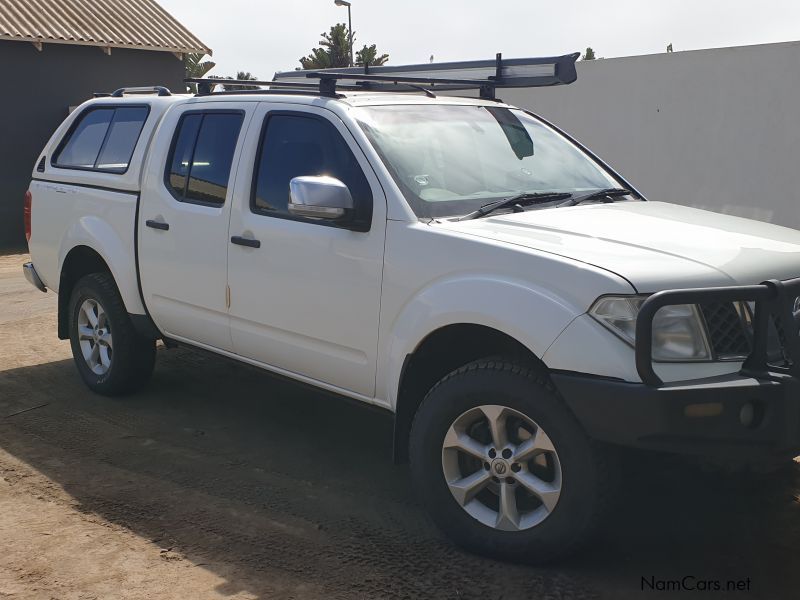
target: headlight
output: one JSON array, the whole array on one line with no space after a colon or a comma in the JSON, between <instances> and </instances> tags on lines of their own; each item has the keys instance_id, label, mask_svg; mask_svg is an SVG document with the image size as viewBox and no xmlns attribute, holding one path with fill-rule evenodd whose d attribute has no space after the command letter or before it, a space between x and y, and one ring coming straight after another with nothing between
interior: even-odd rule
<instances>
[{"instance_id":1,"label":"headlight","mask_svg":"<svg viewBox=\"0 0 800 600\"><path fill-rule=\"evenodd\" d=\"M704 326L697 305L683 305L665 306L657 311L653 320L653 359L659 361L690 361L711 360L711 353ZM606 296L598 299L589 311L591 316L630 345L635 345L635 329L638 312L645 298L641 297L623 296L618 297Z\"/></svg>"}]
</instances>

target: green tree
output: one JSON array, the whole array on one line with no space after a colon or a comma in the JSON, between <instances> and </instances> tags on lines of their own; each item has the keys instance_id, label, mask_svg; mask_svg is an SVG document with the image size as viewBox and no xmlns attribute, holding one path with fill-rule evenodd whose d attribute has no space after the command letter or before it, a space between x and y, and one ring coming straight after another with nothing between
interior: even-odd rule
<instances>
[{"instance_id":1,"label":"green tree","mask_svg":"<svg viewBox=\"0 0 800 600\"><path fill-rule=\"evenodd\" d=\"M202 61L205 55L202 53L195 53L193 54L186 54L184 59L185 73L186 78L202 78L212 69L217 65L212 61ZM196 84L188 84L189 90L193 93L197 93Z\"/></svg>"},{"instance_id":2,"label":"green tree","mask_svg":"<svg viewBox=\"0 0 800 600\"><path fill-rule=\"evenodd\" d=\"M590 47L587 47L586 50L585 54L582 56L582 60L586 61L589 60L595 60L596 58L594 50Z\"/></svg>"},{"instance_id":3,"label":"green tree","mask_svg":"<svg viewBox=\"0 0 800 600\"><path fill-rule=\"evenodd\" d=\"M389 58L388 54L377 55L376 44L369 46L365 45L361 50L356 52L355 59L356 66L379 66L385 64Z\"/></svg>"},{"instance_id":4,"label":"green tree","mask_svg":"<svg viewBox=\"0 0 800 600\"><path fill-rule=\"evenodd\" d=\"M331 27L329 32L321 34L322 38L319 42L319 47L312 49L311 54L299 59L303 69L317 69L347 67L350 62L350 42L348 29L344 23L340 23Z\"/></svg>"}]
</instances>

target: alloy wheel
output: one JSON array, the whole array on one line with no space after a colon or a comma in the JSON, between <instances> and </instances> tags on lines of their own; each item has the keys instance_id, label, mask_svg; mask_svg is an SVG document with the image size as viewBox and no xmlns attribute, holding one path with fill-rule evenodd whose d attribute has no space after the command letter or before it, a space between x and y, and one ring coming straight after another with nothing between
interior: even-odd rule
<instances>
[{"instance_id":1,"label":"alloy wheel","mask_svg":"<svg viewBox=\"0 0 800 600\"><path fill-rule=\"evenodd\" d=\"M496 405L481 405L465 412L454 421L445 435L442 448L442 466L445 480L456 502L475 519L492 528L505 531L517 531L531 528L545 520L555 508L561 493L561 464L552 442L543 429L526 415L508 407Z\"/></svg>"},{"instance_id":2,"label":"alloy wheel","mask_svg":"<svg viewBox=\"0 0 800 600\"><path fill-rule=\"evenodd\" d=\"M81 304L78 314L77 323L79 344L83 357L91 371L97 375L105 375L111 367L113 356L113 345L111 327L105 311L102 306L97 300L89 298Z\"/></svg>"}]
</instances>

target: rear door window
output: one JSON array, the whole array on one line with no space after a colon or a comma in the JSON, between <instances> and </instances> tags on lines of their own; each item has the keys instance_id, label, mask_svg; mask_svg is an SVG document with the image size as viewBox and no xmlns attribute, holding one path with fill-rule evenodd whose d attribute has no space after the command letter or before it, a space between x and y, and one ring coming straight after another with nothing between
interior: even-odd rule
<instances>
[{"instance_id":1,"label":"rear door window","mask_svg":"<svg viewBox=\"0 0 800 600\"><path fill-rule=\"evenodd\" d=\"M203 114L190 114L183 117L179 125L173 142L173 146L167 178L167 185L177 199L183 199L186 187L190 165L199 128L203 118Z\"/></svg>"},{"instance_id":2,"label":"rear door window","mask_svg":"<svg viewBox=\"0 0 800 600\"><path fill-rule=\"evenodd\" d=\"M61 143L54 156L53 165L60 168L82 169L125 174L149 112L148 106L126 106L124 107L101 107L88 109L81 115Z\"/></svg>"},{"instance_id":3,"label":"rear door window","mask_svg":"<svg viewBox=\"0 0 800 600\"><path fill-rule=\"evenodd\" d=\"M232 164L237 142L243 119L243 113L225 112L186 113L178 124L167 165L165 184L177 200L208 205L221 205L225 202Z\"/></svg>"}]
</instances>

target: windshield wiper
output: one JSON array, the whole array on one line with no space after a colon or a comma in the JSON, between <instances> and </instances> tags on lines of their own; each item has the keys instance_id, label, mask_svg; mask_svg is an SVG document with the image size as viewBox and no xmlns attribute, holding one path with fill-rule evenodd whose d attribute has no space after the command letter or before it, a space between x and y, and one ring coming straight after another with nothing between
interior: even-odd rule
<instances>
[{"instance_id":1,"label":"windshield wiper","mask_svg":"<svg viewBox=\"0 0 800 600\"><path fill-rule=\"evenodd\" d=\"M607 188L580 195L572 196L571 198L558 205L558 207L573 206L583 202L603 197L610 198L634 194L632 190L621 188Z\"/></svg>"},{"instance_id":2,"label":"windshield wiper","mask_svg":"<svg viewBox=\"0 0 800 600\"><path fill-rule=\"evenodd\" d=\"M568 198L572 196L570 193L564 192L526 192L492 202L482 206L477 210L462 216L455 220L459 221L475 219L483 217L497 210L513 206L525 202L533 203L546 202Z\"/></svg>"}]
</instances>

